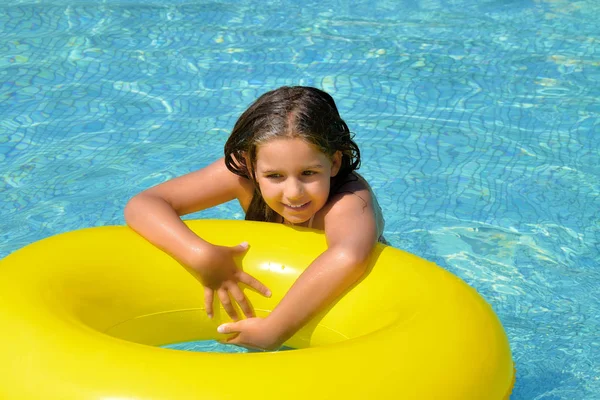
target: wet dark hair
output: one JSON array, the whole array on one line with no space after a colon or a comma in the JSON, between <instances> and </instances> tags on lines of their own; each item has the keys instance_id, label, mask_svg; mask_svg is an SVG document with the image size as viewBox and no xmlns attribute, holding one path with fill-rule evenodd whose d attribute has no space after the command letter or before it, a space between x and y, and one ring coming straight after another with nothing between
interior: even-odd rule
<instances>
[{"instance_id":1,"label":"wet dark hair","mask_svg":"<svg viewBox=\"0 0 600 400\"><path fill-rule=\"evenodd\" d=\"M295 86L293 87L282 87L262 95L239 117L224 148L226 166L231 172L254 181L254 193L246 214L246 220L275 222L277 215L265 202L261 194L255 175L257 150L259 146L275 138L300 138L315 146L331 158L337 150L342 154L340 171L332 178L330 196L342 185L355 177L352 172L360 167L360 150L353 140L347 124L341 119L336 105L332 97L324 91L311 87Z\"/></svg>"}]
</instances>

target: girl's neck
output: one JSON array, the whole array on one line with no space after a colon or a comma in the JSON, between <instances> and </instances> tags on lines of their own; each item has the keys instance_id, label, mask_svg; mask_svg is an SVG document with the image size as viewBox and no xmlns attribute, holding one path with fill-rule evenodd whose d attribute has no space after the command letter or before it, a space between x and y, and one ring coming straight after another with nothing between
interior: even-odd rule
<instances>
[{"instance_id":1,"label":"girl's neck","mask_svg":"<svg viewBox=\"0 0 600 400\"><path fill-rule=\"evenodd\" d=\"M306 222L301 224L295 224L291 222L286 220L282 217L281 218L282 224L292 226L298 226L312 228L314 216L316 216L313 214L310 219Z\"/></svg>"}]
</instances>

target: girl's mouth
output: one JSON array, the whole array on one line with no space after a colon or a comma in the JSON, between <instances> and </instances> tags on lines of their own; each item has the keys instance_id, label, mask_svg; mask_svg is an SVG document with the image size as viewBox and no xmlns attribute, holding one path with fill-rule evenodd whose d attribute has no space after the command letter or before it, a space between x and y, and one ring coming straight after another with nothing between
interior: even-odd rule
<instances>
[{"instance_id":1,"label":"girl's mouth","mask_svg":"<svg viewBox=\"0 0 600 400\"><path fill-rule=\"evenodd\" d=\"M300 204L291 204L283 203L286 208L295 211L301 211L305 209L310 205L310 201L308 201L308 202Z\"/></svg>"}]
</instances>

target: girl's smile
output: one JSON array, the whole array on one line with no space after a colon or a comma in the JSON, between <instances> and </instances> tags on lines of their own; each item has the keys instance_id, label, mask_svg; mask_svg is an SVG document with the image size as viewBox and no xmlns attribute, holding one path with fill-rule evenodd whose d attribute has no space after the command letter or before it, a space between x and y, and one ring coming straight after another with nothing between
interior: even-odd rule
<instances>
[{"instance_id":1,"label":"girl's smile","mask_svg":"<svg viewBox=\"0 0 600 400\"><path fill-rule=\"evenodd\" d=\"M294 210L299 211L306 208L310 203L311 202L307 202L307 203L295 205L290 204L286 204L284 205Z\"/></svg>"},{"instance_id":2,"label":"girl's smile","mask_svg":"<svg viewBox=\"0 0 600 400\"><path fill-rule=\"evenodd\" d=\"M331 178L337 174L341 163L341 156L339 152L330 157L312 145L299 138L277 138L259 146L256 161L256 178L263 197L268 206L281 216L285 221L295 224L301 224L307 221L325 205L329 197L330 183Z\"/></svg>"}]
</instances>

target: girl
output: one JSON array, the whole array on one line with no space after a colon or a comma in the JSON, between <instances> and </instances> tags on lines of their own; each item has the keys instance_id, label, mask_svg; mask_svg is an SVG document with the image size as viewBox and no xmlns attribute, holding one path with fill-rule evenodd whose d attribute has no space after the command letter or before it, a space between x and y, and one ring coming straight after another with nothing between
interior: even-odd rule
<instances>
[{"instance_id":1,"label":"girl","mask_svg":"<svg viewBox=\"0 0 600 400\"><path fill-rule=\"evenodd\" d=\"M215 292L226 311L235 322L219 325L218 332L235 334L226 342L251 348L276 349L321 310L331 303L364 274L372 250L383 230L381 211L367 182L355 172L360 163L360 153L339 113L332 97L319 89L308 87L283 87L260 96L239 118L225 146L225 157L202 169L160 184L133 197L125 208L125 219L133 229L196 273L204 286L207 315L212 318ZM271 314L265 318L255 318L250 305L239 285L243 283L269 297L271 293L264 285L238 268L232 258L243 253L249 248L247 242L233 247L215 246L192 233L181 220L180 216L214 206L237 198L246 213L246 219L309 227L325 231L328 247L301 275ZM237 303L248 319L239 320L232 300Z\"/></svg>"}]
</instances>

